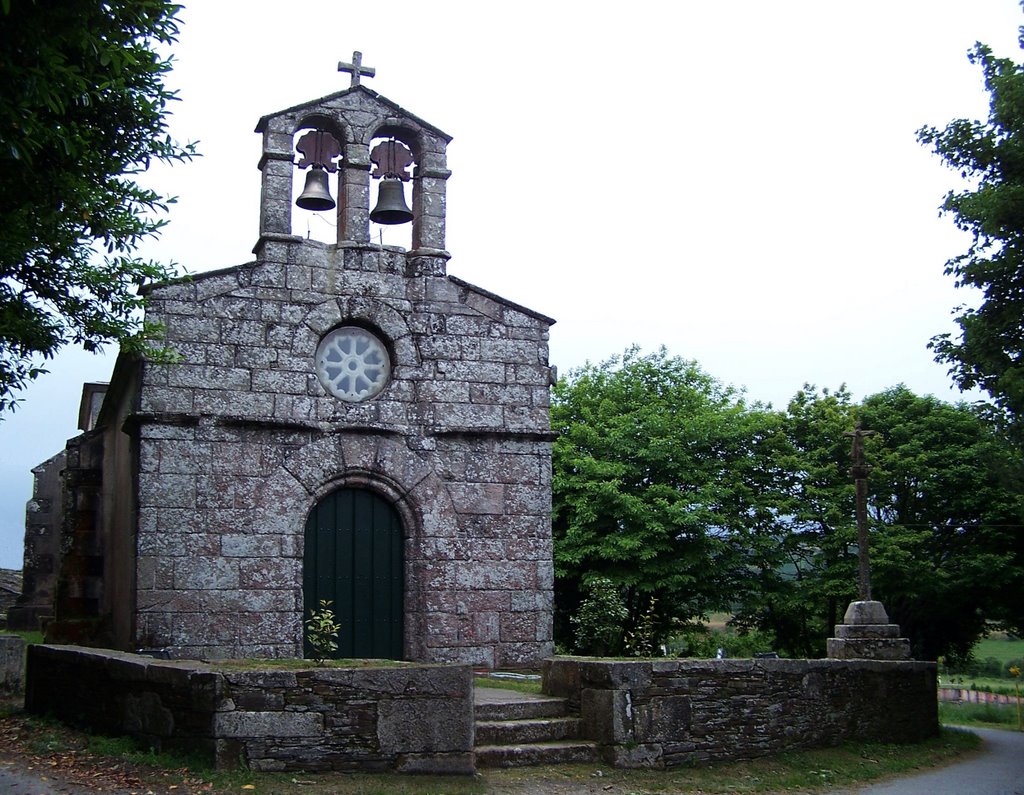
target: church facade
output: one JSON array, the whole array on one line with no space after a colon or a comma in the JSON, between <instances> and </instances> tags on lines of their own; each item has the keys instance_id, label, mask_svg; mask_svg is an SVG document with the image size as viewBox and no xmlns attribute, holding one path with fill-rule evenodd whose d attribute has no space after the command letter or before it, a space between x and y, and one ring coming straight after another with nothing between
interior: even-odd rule
<instances>
[{"instance_id":1,"label":"church facade","mask_svg":"<svg viewBox=\"0 0 1024 795\"><path fill-rule=\"evenodd\" d=\"M100 622L107 644L124 649L155 648L177 658L304 657L304 620L327 602L341 625L339 657L377 657L498 667L532 664L552 651L551 437L548 410L552 371L547 360L550 319L447 274L444 233L447 135L354 80L351 89L262 118L257 129L263 138L260 234L252 263L149 287L146 320L161 324L180 361L163 365L123 356L118 360L95 429L70 442L64 476L64 557L60 564L54 630L85 617ZM338 143L336 169L338 241L328 245L291 234L297 136L303 129L326 133ZM412 245L409 250L369 243L371 148L379 139L398 141L412 154Z\"/></svg>"}]
</instances>

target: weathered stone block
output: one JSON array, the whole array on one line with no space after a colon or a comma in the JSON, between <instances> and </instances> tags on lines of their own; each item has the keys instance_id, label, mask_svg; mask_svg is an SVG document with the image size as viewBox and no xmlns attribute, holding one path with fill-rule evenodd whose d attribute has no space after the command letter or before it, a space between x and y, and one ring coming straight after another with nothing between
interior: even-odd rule
<instances>
[{"instance_id":1,"label":"weathered stone block","mask_svg":"<svg viewBox=\"0 0 1024 795\"><path fill-rule=\"evenodd\" d=\"M24 641L19 635L0 635L0 692L18 692L22 689L24 681L24 660L25 646Z\"/></svg>"},{"instance_id":2,"label":"weathered stone block","mask_svg":"<svg viewBox=\"0 0 1024 795\"><path fill-rule=\"evenodd\" d=\"M268 712L250 712L237 711L215 714L213 725L216 735L225 738L317 738L323 735L323 717L320 713Z\"/></svg>"},{"instance_id":3,"label":"weathered stone block","mask_svg":"<svg viewBox=\"0 0 1024 795\"><path fill-rule=\"evenodd\" d=\"M175 564L174 583L176 589L231 589L239 587L239 564L236 560L209 557L204 558L178 559Z\"/></svg>"},{"instance_id":4,"label":"weathered stone block","mask_svg":"<svg viewBox=\"0 0 1024 795\"><path fill-rule=\"evenodd\" d=\"M439 699L424 698L420 699L403 699L381 702L378 707L378 740L383 754L399 754L413 752L459 752L471 747L474 729L471 700Z\"/></svg>"}]
</instances>

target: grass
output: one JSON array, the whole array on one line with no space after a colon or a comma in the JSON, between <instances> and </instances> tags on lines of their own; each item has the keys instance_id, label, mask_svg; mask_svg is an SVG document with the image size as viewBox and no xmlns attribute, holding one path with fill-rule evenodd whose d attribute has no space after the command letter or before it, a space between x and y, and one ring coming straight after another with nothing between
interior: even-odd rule
<instances>
[{"instance_id":1,"label":"grass","mask_svg":"<svg viewBox=\"0 0 1024 795\"><path fill-rule=\"evenodd\" d=\"M252 659L229 659L205 661L205 665L211 669L219 672L273 670L306 670L320 668L385 668L406 666L412 664L399 661L380 659L347 659L325 660L321 665L310 659L285 658L281 659Z\"/></svg>"},{"instance_id":2,"label":"grass","mask_svg":"<svg viewBox=\"0 0 1024 795\"><path fill-rule=\"evenodd\" d=\"M475 678L475 686L485 688L500 689L533 694L541 694L541 680L526 680L493 678L484 676L479 676Z\"/></svg>"},{"instance_id":3,"label":"grass","mask_svg":"<svg viewBox=\"0 0 1024 795\"><path fill-rule=\"evenodd\" d=\"M258 774L242 771L227 773L202 773L201 778L212 786L212 792L236 792L249 785L263 795L386 795L482 795L493 792L516 794L556 792L627 791L636 795L698 791L706 794L795 792L836 787L846 787L922 768L944 764L972 751L979 745L977 736L947 729L939 737L914 746L889 746L873 744L849 744L839 748L789 753L766 759L664 771L618 770L596 764L481 771L477 777L412 777L389 774Z\"/></svg>"},{"instance_id":4,"label":"grass","mask_svg":"<svg viewBox=\"0 0 1024 795\"><path fill-rule=\"evenodd\" d=\"M1001 729L1019 729L1017 706L1007 705L964 703L939 703L939 717L941 723Z\"/></svg>"},{"instance_id":5,"label":"grass","mask_svg":"<svg viewBox=\"0 0 1024 795\"><path fill-rule=\"evenodd\" d=\"M997 659L1004 664L1012 660L1024 659L1024 640L1016 639L1008 639L1004 633L990 635L992 636L979 640L973 649L974 657L980 661L991 657Z\"/></svg>"},{"instance_id":6,"label":"grass","mask_svg":"<svg viewBox=\"0 0 1024 795\"><path fill-rule=\"evenodd\" d=\"M23 631L5 630L5 633L18 635L23 638L26 644L40 644L44 642L43 632L38 631Z\"/></svg>"}]
</instances>

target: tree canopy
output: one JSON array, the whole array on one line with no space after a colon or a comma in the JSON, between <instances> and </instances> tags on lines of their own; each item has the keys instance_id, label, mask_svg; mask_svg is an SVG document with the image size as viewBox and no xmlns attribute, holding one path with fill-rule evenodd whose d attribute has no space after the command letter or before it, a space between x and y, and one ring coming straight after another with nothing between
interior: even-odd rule
<instances>
[{"instance_id":1,"label":"tree canopy","mask_svg":"<svg viewBox=\"0 0 1024 795\"><path fill-rule=\"evenodd\" d=\"M161 0L63 0L59 3L2 0L0 8L0 162L0 382L0 415L14 406L18 392L43 371L42 364L66 344L75 343L93 351L111 340L139 348L148 330L140 327L138 286L174 275L173 267L140 259L132 255L143 238L156 234L167 220L156 216L171 201L136 181L153 160L176 161L192 157L193 146L176 144L167 133L167 105L175 96L163 83L172 61L160 51L176 40L178 6Z\"/></svg>"},{"instance_id":2,"label":"tree canopy","mask_svg":"<svg viewBox=\"0 0 1024 795\"><path fill-rule=\"evenodd\" d=\"M954 119L941 130L927 125L918 131L918 140L929 147L970 184L962 190L950 190L940 208L953 216L956 226L972 235L968 250L946 262L946 273L955 277L957 286L978 289L982 297L978 306L964 305L953 310L960 335L939 334L930 342L937 361L950 365L950 373L961 389L980 387L988 393L1005 419L1017 426L1024 407L1024 67L1007 58L997 58L988 46L978 43L968 55L971 62L981 67L990 100L987 120Z\"/></svg>"},{"instance_id":3,"label":"tree canopy","mask_svg":"<svg viewBox=\"0 0 1024 795\"><path fill-rule=\"evenodd\" d=\"M962 656L993 621L1019 631L1024 615L1016 597L1024 586L1024 463L1020 449L968 404L949 404L898 386L855 403L846 389L831 391L805 387L782 412L745 401L692 363L661 351L646 356L632 348L621 357L574 371L555 388L552 423L560 435L554 446L553 496L556 585L556 638L571 642L582 635L571 620L594 583L602 583L602 615L610 615L608 582L615 588L626 612L615 644L605 634L601 645L612 652L636 650L636 634L653 634L659 643L711 609L730 612L735 626L768 634L777 650L793 656L819 656L849 602L857 597L857 539L849 435L857 421L878 433L866 441L873 591L911 640L916 657Z\"/></svg>"},{"instance_id":4,"label":"tree canopy","mask_svg":"<svg viewBox=\"0 0 1024 795\"><path fill-rule=\"evenodd\" d=\"M620 588L629 616L624 627L636 628L654 599L659 608L659 632L666 633L672 621L695 617L728 604L745 563L738 539L748 524L766 521L771 512L770 497L773 477L761 452L779 429L772 413L746 408L738 395L702 371L694 362L669 356L664 349L646 356L631 348L623 356L577 370L555 387L551 422L559 435L553 450L553 488L557 618L564 633L567 615L575 611L583 587L596 577L605 577Z\"/></svg>"}]
</instances>

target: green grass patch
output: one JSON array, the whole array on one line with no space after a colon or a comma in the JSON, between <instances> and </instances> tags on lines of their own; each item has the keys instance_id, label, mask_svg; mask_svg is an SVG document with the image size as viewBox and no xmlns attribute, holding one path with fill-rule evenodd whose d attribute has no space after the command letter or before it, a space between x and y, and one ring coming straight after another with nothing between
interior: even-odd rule
<instances>
[{"instance_id":1,"label":"green grass patch","mask_svg":"<svg viewBox=\"0 0 1024 795\"><path fill-rule=\"evenodd\" d=\"M22 637L26 644L40 644L44 642L43 632L37 631L21 631L5 630L5 634L13 634Z\"/></svg>"},{"instance_id":2,"label":"green grass patch","mask_svg":"<svg viewBox=\"0 0 1024 795\"><path fill-rule=\"evenodd\" d=\"M710 795L730 793L753 793L802 792L852 786L915 770L945 764L976 749L980 740L974 734L947 729L938 737L920 744L902 746L855 743L836 748L788 753L764 759L662 771L640 770L618 770L601 765L571 765L503 770L481 770L477 776L405 776L394 774L330 773L322 774L288 773L263 774L242 770L223 772L189 766L188 777L209 784L212 793L250 791L260 795L482 795L493 792L521 795L549 792L610 790L642 795L698 791ZM181 761L170 756L162 766L163 755L152 756L154 765L180 770ZM127 750L128 757L116 752L115 757L145 762L146 757Z\"/></svg>"},{"instance_id":3,"label":"green grass patch","mask_svg":"<svg viewBox=\"0 0 1024 795\"><path fill-rule=\"evenodd\" d=\"M973 653L976 659L982 660L992 657L1004 664L1012 660L1024 659L1024 640L1007 638L1004 634L1000 636L995 635L979 640L973 649Z\"/></svg>"},{"instance_id":4,"label":"green grass patch","mask_svg":"<svg viewBox=\"0 0 1024 795\"><path fill-rule=\"evenodd\" d=\"M349 659L327 660L321 664L309 659L232 659L204 661L204 665L215 671L223 672L271 670L314 670L320 668L340 669L345 668L388 668L415 665L407 662L379 659Z\"/></svg>"},{"instance_id":5,"label":"green grass patch","mask_svg":"<svg viewBox=\"0 0 1024 795\"><path fill-rule=\"evenodd\" d=\"M939 717L940 723L1003 729L1018 729L1018 708L1014 705L981 704L973 703L939 703Z\"/></svg>"},{"instance_id":6,"label":"green grass patch","mask_svg":"<svg viewBox=\"0 0 1024 795\"><path fill-rule=\"evenodd\" d=\"M541 680L508 679L496 678L484 676L479 676L475 678L475 686L485 688L499 689L534 694L541 694Z\"/></svg>"},{"instance_id":7,"label":"green grass patch","mask_svg":"<svg viewBox=\"0 0 1024 795\"><path fill-rule=\"evenodd\" d=\"M700 792L705 794L802 792L853 786L914 770L946 764L976 749L980 742L976 735L944 729L940 736L919 744L902 746L856 743L837 748L789 753L762 759L662 771L640 770L618 770L602 766L581 765L501 771L481 771L490 791L525 793L563 792L574 782L581 791L599 792L605 790L643 795L662 793Z\"/></svg>"}]
</instances>

